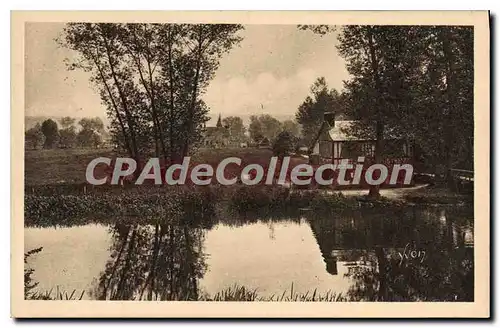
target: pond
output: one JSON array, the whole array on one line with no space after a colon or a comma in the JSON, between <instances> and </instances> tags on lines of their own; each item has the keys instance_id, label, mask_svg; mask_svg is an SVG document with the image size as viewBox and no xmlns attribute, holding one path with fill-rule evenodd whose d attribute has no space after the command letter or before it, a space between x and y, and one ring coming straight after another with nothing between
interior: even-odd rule
<instances>
[{"instance_id":1,"label":"pond","mask_svg":"<svg viewBox=\"0 0 500 328\"><path fill-rule=\"evenodd\" d=\"M409 207L402 209L378 209L346 210L322 215L305 211L296 217L280 218L271 217L251 218L221 218L207 226L151 225L127 225L117 224L110 226L91 224L79 226L43 228L25 227L25 251L43 246L41 252L30 257L27 265L35 270L32 278L39 283L37 290L54 290L83 292L83 299L120 300L198 300L209 299L229 288L243 286L254 292L261 300L294 299L294 295L320 295L354 301L473 301L474 290L473 227L473 212L469 209L464 210L434 207Z\"/></svg>"}]
</instances>

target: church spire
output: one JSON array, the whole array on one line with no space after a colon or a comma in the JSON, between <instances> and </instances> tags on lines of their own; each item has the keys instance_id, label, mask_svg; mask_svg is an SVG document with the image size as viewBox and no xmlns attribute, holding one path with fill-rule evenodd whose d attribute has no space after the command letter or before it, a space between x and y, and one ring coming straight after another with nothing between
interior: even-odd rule
<instances>
[{"instance_id":1,"label":"church spire","mask_svg":"<svg viewBox=\"0 0 500 328\"><path fill-rule=\"evenodd\" d=\"M219 114L218 120L216 126L216 127L220 127L218 128L222 127L221 114Z\"/></svg>"}]
</instances>

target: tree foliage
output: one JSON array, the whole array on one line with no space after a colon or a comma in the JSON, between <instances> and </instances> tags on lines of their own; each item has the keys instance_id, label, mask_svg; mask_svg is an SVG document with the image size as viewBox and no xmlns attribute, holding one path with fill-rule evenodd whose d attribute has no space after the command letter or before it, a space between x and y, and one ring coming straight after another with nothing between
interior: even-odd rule
<instances>
[{"instance_id":1,"label":"tree foliage","mask_svg":"<svg viewBox=\"0 0 500 328\"><path fill-rule=\"evenodd\" d=\"M234 116L230 116L228 117L227 117L222 120L222 124L223 126L227 126L230 132L230 138L232 142L242 142L246 140L247 138L245 134L246 130L246 128L243 123L243 121L240 117Z\"/></svg>"},{"instance_id":2,"label":"tree foliage","mask_svg":"<svg viewBox=\"0 0 500 328\"><path fill-rule=\"evenodd\" d=\"M77 138L76 126L74 125L75 121L75 118L67 117L63 117L59 121L62 128L59 132L60 137L59 146L63 148L72 148L76 146Z\"/></svg>"},{"instance_id":3,"label":"tree foliage","mask_svg":"<svg viewBox=\"0 0 500 328\"><path fill-rule=\"evenodd\" d=\"M311 95L307 97L303 103L299 107L296 113L296 119L302 128L302 133L305 143L309 144L317 133L323 121L325 112L333 111L341 114L344 110L342 102L342 96L334 89L330 90L324 77L319 77L313 84L310 89Z\"/></svg>"},{"instance_id":4,"label":"tree foliage","mask_svg":"<svg viewBox=\"0 0 500 328\"><path fill-rule=\"evenodd\" d=\"M44 146L45 140L45 136L41 130L41 126L38 122L36 125L25 132L25 148L27 149L31 149L35 150L40 148Z\"/></svg>"},{"instance_id":5,"label":"tree foliage","mask_svg":"<svg viewBox=\"0 0 500 328\"><path fill-rule=\"evenodd\" d=\"M473 33L472 27L452 26L362 26L351 25L340 28L338 38L338 49L341 56L345 59L350 77L344 84L347 114L357 120L348 133L355 136L376 139L374 161L381 162L386 153L384 140L388 138L406 139L415 144L419 151L419 160L432 169L442 165L447 170L453 167L472 169L473 161ZM370 194L378 196L378 187L372 187Z\"/></svg>"},{"instance_id":6,"label":"tree foliage","mask_svg":"<svg viewBox=\"0 0 500 328\"><path fill-rule=\"evenodd\" d=\"M406 138L415 142L422 150L423 161L432 166L442 163L447 169L458 166L471 168L473 155L473 44L472 29L467 27L406 26L351 26L343 28L340 38L339 51L348 63L348 70L352 77L346 84L351 114L361 121L351 132L358 135L375 134L378 140L382 140L375 151L381 158L384 154L384 137Z\"/></svg>"},{"instance_id":7,"label":"tree foliage","mask_svg":"<svg viewBox=\"0 0 500 328\"><path fill-rule=\"evenodd\" d=\"M133 157L139 160L153 150L157 157L162 157L166 160L175 161L188 153L200 141L203 125L208 119L207 115L208 109L201 97L218 67L220 58L242 39L237 34L243 27L239 25L223 24L174 24L130 23L126 24L110 23L69 23L59 41L62 45L77 52L79 56L69 64L69 69L81 69L92 73L91 81L98 91L107 109L113 140Z\"/></svg>"},{"instance_id":8,"label":"tree foliage","mask_svg":"<svg viewBox=\"0 0 500 328\"><path fill-rule=\"evenodd\" d=\"M253 141L258 142L263 138L266 138L271 141L274 141L277 136L282 130L282 125L280 121L268 114L263 114L258 116L254 115L250 116L249 134Z\"/></svg>"},{"instance_id":9,"label":"tree foliage","mask_svg":"<svg viewBox=\"0 0 500 328\"><path fill-rule=\"evenodd\" d=\"M93 118L82 118L79 122L81 129L77 135L77 139L79 146L84 147L90 147L97 148L101 145L102 141L102 136L104 132L104 125L101 119L97 117Z\"/></svg>"},{"instance_id":10,"label":"tree foliage","mask_svg":"<svg viewBox=\"0 0 500 328\"><path fill-rule=\"evenodd\" d=\"M274 155L280 158L287 156L295 150L295 147L297 138L293 134L286 130L284 130L278 134L275 141L274 141L272 150Z\"/></svg>"},{"instance_id":11,"label":"tree foliage","mask_svg":"<svg viewBox=\"0 0 500 328\"><path fill-rule=\"evenodd\" d=\"M44 144L44 148L49 149L54 148L58 145L59 139L58 126L56 122L51 119L47 119L42 123L41 127L41 131L43 134L45 138Z\"/></svg>"},{"instance_id":12,"label":"tree foliage","mask_svg":"<svg viewBox=\"0 0 500 328\"><path fill-rule=\"evenodd\" d=\"M301 133L299 124L294 120L286 120L282 122L282 128L284 131L288 131L290 134L296 138L300 138L299 137Z\"/></svg>"},{"instance_id":13,"label":"tree foliage","mask_svg":"<svg viewBox=\"0 0 500 328\"><path fill-rule=\"evenodd\" d=\"M77 138L76 127L72 126L62 129L60 129L59 132L60 137L59 146L62 148L73 148L75 147L77 142Z\"/></svg>"},{"instance_id":14,"label":"tree foliage","mask_svg":"<svg viewBox=\"0 0 500 328\"><path fill-rule=\"evenodd\" d=\"M60 124L62 128L68 128L74 126L76 119L68 116L66 117L62 117L60 120Z\"/></svg>"}]
</instances>

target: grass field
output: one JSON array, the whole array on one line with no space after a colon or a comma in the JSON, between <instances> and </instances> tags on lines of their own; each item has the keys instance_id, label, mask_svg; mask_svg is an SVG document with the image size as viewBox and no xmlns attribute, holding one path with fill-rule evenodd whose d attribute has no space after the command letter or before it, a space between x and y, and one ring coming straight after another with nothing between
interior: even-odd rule
<instances>
[{"instance_id":1,"label":"grass field","mask_svg":"<svg viewBox=\"0 0 500 328\"><path fill-rule=\"evenodd\" d=\"M84 183L86 167L89 162L97 157L114 157L112 149L55 149L47 150L29 150L25 151L25 185L64 184Z\"/></svg>"},{"instance_id":2,"label":"grass field","mask_svg":"<svg viewBox=\"0 0 500 328\"><path fill-rule=\"evenodd\" d=\"M113 158L117 156L112 149L56 149L52 150L29 150L25 152L25 186L61 184L80 184L86 182L85 177L86 168L89 162L98 157L106 157ZM214 166L218 164L222 159L229 157L238 157L242 159L242 166L252 163L267 164L272 156L272 151L268 149L245 148L210 149L203 148L197 151L191 158L191 163L205 163ZM95 176L100 176L97 172ZM299 161L304 159L295 159Z\"/></svg>"}]
</instances>

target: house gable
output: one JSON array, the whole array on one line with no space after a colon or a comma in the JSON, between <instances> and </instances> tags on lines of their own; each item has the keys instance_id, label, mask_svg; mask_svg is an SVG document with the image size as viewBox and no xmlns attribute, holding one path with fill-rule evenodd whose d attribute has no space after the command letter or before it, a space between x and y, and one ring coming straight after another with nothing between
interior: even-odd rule
<instances>
[{"instance_id":1,"label":"house gable","mask_svg":"<svg viewBox=\"0 0 500 328\"><path fill-rule=\"evenodd\" d=\"M331 136L330 138L329 132L331 129L331 127L329 123L325 121L324 120L317 134L312 141L311 146L310 144L309 151L312 153L317 153L316 146L319 142L320 141L332 141Z\"/></svg>"}]
</instances>

